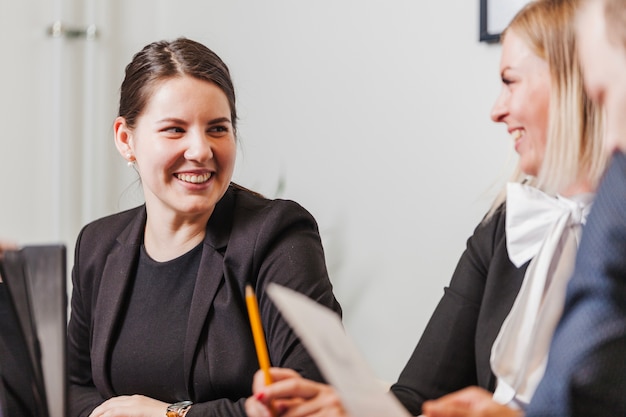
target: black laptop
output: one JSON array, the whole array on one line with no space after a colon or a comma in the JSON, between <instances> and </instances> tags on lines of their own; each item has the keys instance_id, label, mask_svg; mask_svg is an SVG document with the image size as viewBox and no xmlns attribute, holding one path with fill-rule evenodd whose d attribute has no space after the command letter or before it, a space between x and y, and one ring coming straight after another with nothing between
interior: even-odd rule
<instances>
[{"instance_id":1,"label":"black laptop","mask_svg":"<svg viewBox=\"0 0 626 417\"><path fill-rule=\"evenodd\" d=\"M26 246L18 250L5 252L0 267L0 274L4 282L0 286L0 400L2 417L65 417L67 398L66 363L66 327L67 319L66 250L63 244Z\"/></svg>"}]
</instances>

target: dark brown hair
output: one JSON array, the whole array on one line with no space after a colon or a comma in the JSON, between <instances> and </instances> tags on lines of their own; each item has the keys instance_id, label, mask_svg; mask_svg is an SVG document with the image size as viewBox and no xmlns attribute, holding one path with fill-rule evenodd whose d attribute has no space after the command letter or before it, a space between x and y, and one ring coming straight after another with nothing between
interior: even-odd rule
<instances>
[{"instance_id":1,"label":"dark brown hair","mask_svg":"<svg viewBox=\"0 0 626 417\"><path fill-rule=\"evenodd\" d=\"M137 118L142 112L156 85L165 80L185 75L213 83L221 89L228 99L231 115L231 122L235 133L237 117L236 112L234 87L226 64L211 50L202 44L186 38L179 38L172 41L159 41L148 44L139 52L135 54L132 60L126 67L124 80L121 86L118 116L123 117L130 128L134 128Z\"/></svg>"}]
</instances>

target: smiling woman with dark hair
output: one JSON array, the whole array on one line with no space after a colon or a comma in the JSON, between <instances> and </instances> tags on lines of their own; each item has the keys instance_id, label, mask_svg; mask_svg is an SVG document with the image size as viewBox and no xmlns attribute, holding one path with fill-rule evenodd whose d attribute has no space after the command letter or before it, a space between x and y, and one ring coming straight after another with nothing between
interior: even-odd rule
<instances>
[{"instance_id":1,"label":"smiling woman with dark hair","mask_svg":"<svg viewBox=\"0 0 626 417\"><path fill-rule=\"evenodd\" d=\"M121 87L119 113L114 123L114 141L120 154L139 175L144 193L145 205L98 220L84 227L77 240L72 276L73 288L68 336L70 416L93 417L234 416L245 416L243 403L251 393L251 381L258 364L245 303L246 283L255 288L272 364L295 369L305 377L321 380L318 368L265 294L267 283L275 282L293 289L340 313L329 279L317 224L309 212L293 201L267 199L231 182L236 159L236 114L234 89L227 66L214 52L198 42L184 38L150 43L133 57Z\"/></svg>"}]
</instances>

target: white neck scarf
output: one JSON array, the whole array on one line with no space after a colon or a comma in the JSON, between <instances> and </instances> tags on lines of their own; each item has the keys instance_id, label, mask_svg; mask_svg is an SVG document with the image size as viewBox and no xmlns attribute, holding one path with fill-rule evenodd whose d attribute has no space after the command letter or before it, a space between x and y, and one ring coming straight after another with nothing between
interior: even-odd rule
<instances>
[{"instance_id":1,"label":"white neck scarf","mask_svg":"<svg viewBox=\"0 0 626 417\"><path fill-rule=\"evenodd\" d=\"M517 183L508 183L507 188L506 219L506 239L509 258L515 266L519 267L531 259L521 287L512 308L502 326L491 351L491 368L498 379L494 400L503 404L524 406L528 404L544 372L550 343L556 326L562 313L567 283L573 270L575 256L584 222L591 206L592 194L585 194L569 199L561 197L552 197L533 187Z\"/></svg>"}]
</instances>

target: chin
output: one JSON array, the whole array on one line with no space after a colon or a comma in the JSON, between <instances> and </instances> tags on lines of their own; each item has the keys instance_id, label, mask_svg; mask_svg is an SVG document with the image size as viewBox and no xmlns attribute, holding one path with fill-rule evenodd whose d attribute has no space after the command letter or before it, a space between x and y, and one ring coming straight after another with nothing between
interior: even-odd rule
<instances>
[{"instance_id":1,"label":"chin","mask_svg":"<svg viewBox=\"0 0 626 417\"><path fill-rule=\"evenodd\" d=\"M178 206L178 208L181 213L192 214L200 214L211 211L215 208L216 202L206 198L196 201L189 201Z\"/></svg>"},{"instance_id":2,"label":"chin","mask_svg":"<svg viewBox=\"0 0 626 417\"><path fill-rule=\"evenodd\" d=\"M520 168L523 174L530 176L536 177L538 174L538 169L532 165L520 164Z\"/></svg>"}]
</instances>

